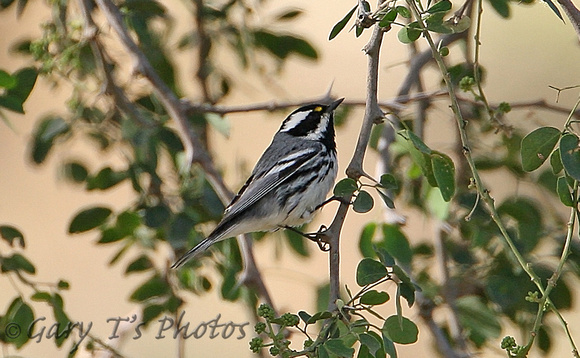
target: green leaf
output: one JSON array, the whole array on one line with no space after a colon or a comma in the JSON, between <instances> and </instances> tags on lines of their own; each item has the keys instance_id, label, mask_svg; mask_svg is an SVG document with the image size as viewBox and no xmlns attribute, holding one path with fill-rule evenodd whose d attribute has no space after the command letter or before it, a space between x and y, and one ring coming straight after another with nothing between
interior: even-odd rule
<instances>
[{"instance_id":1,"label":"green leaf","mask_svg":"<svg viewBox=\"0 0 580 358\"><path fill-rule=\"evenodd\" d=\"M51 303L52 308L53 306L53 313L56 320L60 327L65 327L71 322L67 316L64 311L64 303L62 297L57 293L55 293L52 298ZM68 337L67 335L61 335L59 336L55 336L55 342L58 348L60 347Z\"/></svg>"},{"instance_id":2,"label":"green leaf","mask_svg":"<svg viewBox=\"0 0 580 358\"><path fill-rule=\"evenodd\" d=\"M374 283L380 280L388 275L387 269L385 267L381 262L368 258L363 258L359 263L357 267L356 276L356 280L358 285L362 287L363 286Z\"/></svg>"},{"instance_id":3,"label":"green leaf","mask_svg":"<svg viewBox=\"0 0 580 358\"><path fill-rule=\"evenodd\" d=\"M59 280L57 284L57 287L61 290L68 290L70 287L70 283L66 281L62 280Z\"/></svg>"},{"instance_id":4,"label":"green leaf","mask_svg":"<svg viewBox=\"0 0 580 358\"><path fill-rule=\"evenodd\" d=\"M88 231L93 229L99 226L105 222L109 217L113 213L111 209L103 207L90 207L92 208L85 209L76 214L69 226L68 232L72 234L73 233L79 233Z\"/></svg>"},{"instance_id":5,"label":"green leaf","mask_svg":"<svg viewBox=\"0 0 580 358\"><path fill-rule=\"evenodd\" d=\"M222 116L218 114L212 113L206 113L204 116L210 125L226 138L230 138L231 127L231 123Z\"/></svg>"},{"instance_id":6,"label":"green leaf","mask_svg":"<svg viewBox=\"0 0 580 358\"><path fill-rule=\"evenodd\" d=\"M167 295L170 291L168 283L158 275L155 275L138 288L131 294L130 299L136 302L142 302L146 300L154 297L158 297Z\"/></svg>"},{"instance_id":7,"label":"green leaf","mask_svg":"<svg viewBox=\"0 0 580 358\"><path fill-rule=\"evenodd\" d=\"M5 317L6 327L1 327L7 329L3 334L7 342L12 343L18 349L28 342L30 336L25 332L31 325L34 320L34 314L31 307L27 304L18 296L11 304L8 309ZM10 337L6 334L10 332ZM9 323L12 326L8 327Z\"/></svg>"},{"instance_id":8,"label":"green leaf","mask_svg":"<svg viewBox=\"0 0 580 358\"><path fill-rule=\"evenodd\" d=\"M85 181L88 176L88 171L85 166L81 163L77 162L69 162L63 165L63 171L66 178L75 183L80 183Z\"/></svg>"},{"instance_id":9,"label":"green leaf","mask_svg":"<svg viewBox=\"0 0 580 358\"><path fill-rule=\"evenodd\" d=\"M509 0L489 0L492 6L497 13L504 18L508 18L510 15L510 13Z\"/></svg>"},{"instance_id":10,"label":"green leaf","mask_svg":"<svg viewBox=\"0 0 580 358\"><path fill-rule=\"evenodd\" d=\"M409 44L417 40L421 35L422 31L420 28L419 24L416 22L412 22L399 30L398 35L397 35L400 42L404 44Z\"/></svg>"},{"instance_id":11,"label":"green leaf","mask_svg":"<svg viewBox=\"0 0 580 358\"><path fill-rule=\"evenodd\" d=\"M411 142L416 149L425 154L430 155L431 155L432 151L416 134L411 131L407 130L404 130L400 132L405 138Z\"/></svg>"},{"instance_id":12,"label":"green leaf","mask_svg":"<svg viewBox=\"0 0 580 358\"><path fill-rule=\"evenodd\" d=\"M344 28L354 13L358 6L359 5L355 5L344 17L344 18L334 25L329 35L329 41L336 37Z\"/></svg>"},{"instance_id":13,"label":"green leaf","mask_svg":"<svg viewBox=\"0 0 580 358\"><path fill-rule=\"evenodd\" d=\"M52 299L52 295L49 293L44 291L40 291L35 293L31 296L31 300L39 302L50 302Z\"/></svg>"},{"instance_id":14,"label":"green leaf","mask_svg":"<svg viewBox=\"0 0 580 358\"><path fill-rule=\"evenodd\" d=\"M382 175L380 179L380 183L382 187L388 190L394 190L398 189L398 184L395 178L392 174L388 173Z\"/></svg>"},{"instance_id":15,"label":"green leaf","mask_svg":"<svg viewBox=\"0 0 580 358\"><path fill-rule=\"evenodd\" d=\"M563 176L558 178L557 183L557 190L558 196L561 202L566 206L570 207L574 207L574 201L567 182L566 177Z\"/></svg>"},{"instance_id":16,"label":"green leaf","mask_svg":"<svg viewBox=\"0 0 580 358\"><path fill-rule=\"evenodd\" d=\"M433 171L437 184L437 185L441 191L442 196L445 201L450 201L455 193L455 171L454 164L450 157L442 153L437 152L433 152L431 156Z\"/></svg>"},{"instance_id":17,"label":"green leaf","mask_svg":"<svg viewBox=\"0 0 580 358\"><path fill-rule=\"evenodd\" d=\"M361 253L363 257L368 257L370 258L375 256L375 253L373 249L373 245L372 241L377 227L376 223L371 222L365 225L361 233L359 241L359 248Z\"/></svg>"},{"instance_id":18,"label":"green leaf","mask_svg":"<svg viewBox=\"0 0 580 358\"><path fill-rule=\"evenodd\" d=\"M372 290L366 292L361 296L360 301L362 304L373 305L378 305L382 304L386 302L390 299L389 295L387 292Z\"/></svg>"},{"instance_id":19,"label":"green leaf","mask_svg":"<svg viewBox=\"0 0 580 358\"><path fill-rule=\"evenodd\" d=\"M356 197L356 198L353 203L353 210L356 212L361 213L365 213L369 211L373 208L374 204L374 201L371 195L367 192L363 190L360 190Z\"/></svg>"},{"instance_id":20,"label":"green leaf","mask_svg":"<svg viewBox=\"0 0 580 358\"><path fill-rule=\"evenodd\" d=\"M398 356L396 350L396 348L392 340L388 338L385 334L386 333L380 332L382 333L383 343L385 353L389 355L390 357L391 358L397 358Z\"/></svg>"},{"instance_id":21,"label":"green leaf","mask_svg":"<svg viewBox=\"0 0 580 358\"><path fill-rule=\"evenodd\" d=\"M342 339L332 338L328 340L323 344L327 351L339 357L352 357L354 354L354 348L348 347Z\"/></svg>"},{"instance_id":22,"label":"green leaf","mask_svg":"<svg viewBox=\"0 0 580 358\"><path fill-rule=\"evenodd\" d=\"M383 232L383 239L378 246L384 248L388 253L402 264L407 265L411 264L412 258L412 251L408 240L397 225L384 224L382 228Z\"/></svg>"},{"instance_id":23,"label":"green leaf","mask_svg":"<svg viewBox=\"0 0 580 358\"><path fill-rule=\"evenodd\" d=\"M358 191L358 185L356 180L349 178L345 178L341 180L335 185L333 192L334 195L339 197L343 197L352 195L357 189Z\"/></svg>"},{"instance_id":24,"label":"green leaf","mask_svg":"<svg viewBox=\"0 0 580 358\"><path fill-rule=\"evenodd\" d=\"M31 151L33 163L39 164L43 162L46 158L53 145L56 138L70 131L69 125L60 117L48 117L43 119L34 132L33 137L32 151Z\"/></svg>"},{"instance_id":25,"label":"green leaf","mask_svg":"<svg viewBox=\"0 0 580 358\"><path fill-rule=\"evenodd\" d=\"M437 12L432 14L425 18L425 23L428 30L433 32L446 34L453 33L452 29L447 26L447 21L444 21L444 17L447 15L443 12Z\"/></svg>"},{"instance_id":26,"label":"green leaf","mask_svg":"<svg viewBox=\"0 0 580 358\"><path fill-rule=\"evenodd\" d=\"M297 233L291 230L285 230L284 233L291 248L302 257L308 257L310 253L309 252L309 245L307 245L304 237Z\"/></svg>"},{"instance_id":27,"label":"green leaf","mask_svg":"<svg viewBox=\"0 0 580 358\"><path fill-rule=\"evenodd\" d=\"M453 17L450 19L446 20L444 26L445 26L450 29L452 33L460 33L465 31L471 27L471 20L469 16L465 15L464 15L457 21Z\"/></svg>"},{"instance_id":28,"label":"green leaf","mask_svg":"<svg viewBox=\"0 0 580 358\"><path fill-rule=\"evenodd\" d=\"M369 333L361 333L359 336L359 340L361 343L361 349L363 345L364 346L368 347L369 353L373 356L375 356L376 352L382 347L382 341L380 337L374 332L373 331L369 331Z\"/></svg>"},{"instance_id":29,"label":"green leaf","mask_svg":"<svg viewBox=\"0 0 580 358\"><path fill-rule=\"evenodd\" d=\"M501 203L497 210L500 215L507 215L516 220L518 233L516 243L524 253L529 252L535 248L543 234L542 216L542 212L539 205L533 201L524 197L517 197L513 198L510 198Z\"/></svg>"},{"instance_id":30,"label":"green leaf","mask_svg":"<svg viewBox=\"0 0 580 358\"><path fill-rule=\"evenodd\" d=\"M389 339L396 343L403 344L411 344L416 342L418 337L418 329L416 325L412 321L405 317L402 317L402 321L399 323L399 319L396 315L392 315L386 319L381 330Z\"/></svg>"},{"instance_id":31,"label":"green leaf","mask_svg":"<svg viewBox=\"0 0 580 358\"><path fill-rule=\"evenodd\" d=\"M279 21L285 21L294 19L303 14L303 10L297 9L290 9L276 16L276 20Z\"/></svg>"},{"instance_id":32,"label":"green leaf","mask_svg":"<svg viewBox=\"0 0 580 358\"><path fill-rule=\"evenodd\" d=\"M555 175L559 174L563 169L563 166L560 153L560 148L556 148L552 153L550 157L550 164L552 168L552 173Z\"/></svg>"},{"instance_id":33,"label":"green leaf","mask_svg":"<svg viewBox=\"0 0 580 358\"><path fill-rule=\"evenodd\" d=\"M561 133L557 128L551 127L542 127L533 131L524 137L521 144L521 152L522 166L524 170L529 172L538 168L548 157L554 148L560 138Z\"/></svg>"},{"instance_id":34,"label":"green leaf","mask_svg":"<svg viewBox=\"0 0 580 358\"><path fill-rule=\"evenodd\" d=\"M128 265L125 271L125 275L133 272L140 272L145 271L154 267L152 262L151 261L146 255L142 255Z\"/></svg>"},{"instance_id":35,"label":"green leaf","mask_svg":"<svg viewBox=\"0 0 580 358\"><path fill-rule=\"evenodd\" d=\"M317 322L317 321L327 319L332 317L332 313L327 311L322 311L316 313L308 319L306 323L309 324L311 324Z\"/></svg>"},{"instance_id":36,"label":"green leaf","mask_svg":"<svg viewBox=\"0 0 580 358\"><path fill-rule=\"evenodd\" d=\"M396 9L390 9L380 21L379 24L380 27L387 27L391 25L395 20L398 14Z\"/></svg>"},{"instance_id":37,"label":"green leaf","mask_svg":"<svg viewBox=\"0 0 580 358\"><path fill-rule=\"evenodd\" d=\"M99 171L96 176L88 177L87 182L87 190L94 190L96 189L101 190L105 190L110 188L118 184L129 177L127 171L115 171L109 167L105 167Z\"/></svg>"},{"instance_id":38,"label":"green leaf","mask_svg":"<svg viewBox=\"0 0 580 358\"><path fill-rule=\"evenodd\" d=\"M38 74L36 69L32 67L28 67L19 70L12 75L12 76L16 78L17 83L15 87L11 88L7 93L8 95L13 96L19 99L23 104L29 96L36 82Z\"/></svg>"},{"instance_id":39,"label":"green leaf","mask_svg":"<svg viewBox=\"0 0 580 358\"><path fill-rule=\"evenodd\" d=\"M568 133L563 136L560 141L560 153L563 166L568 175L576 180L580 180L580 149L578 146L579 140L577 136L573 134Z\"/></svg>"},{"instance_id":40,"label":"green leaf","mask_svg":"<svg viewBox=\"0 0 580 358\"><path fill-rule=\"evenodd\" d=\"M145 211L145 224L149 227L153 228L157 228L165 224L171 215L171 211L166 205L160 204L159 205L147 208Z\"/></svg>"},{"instance_id":41,"label":"green leaf","mask_svg":"<svg viewBox=\"0 0 580 358\"><path fill-rule=\"evenodd\" d=\"M24 235L15 227L10 225L0 225L0 236L12 247L14 247L15 240L23 249L25 246Z\"/></svg>"},{"instance_id":42,"label":"green leaf","mask_svg":"<svg viewBox=\"0 0 580 358\"><path fill-rule=\"evenodd\" d=\"M427 9L428 14L429 13L444 12L450 11L452 7L452 3L450 1L446 0L442 0L434 4L434 5Z\"/></svg>"},{"instance_id":43,"label":"green leaf","mask_svg":"<svg viewBox=\"0 0 580 358\"><path fill-rule=\"evenodd\" d=\"M459 319L462 325L469 332L470 338L475 338L475 342L481 342L482 344L488 339L500 337L501 329L501 325L498 319L498 313L494 311L483 302L480 297L474 296L464 296L457 299L456 303Z\"/></svg>"},{"instance_id":44,"label":"green leaf","mask_svg":"<svg viewBox=\"0 0 580 358\"><path fill-rule=\"evenodd\" d=\"M35 268L33 264L27 259L23 256L19 254L15 254L11 256L1 258L0 262L1 270L2 272L17 271L21 270L30 274L35 274Z\"/></svg>"},{"instance_id":45,"label":"green leaf","mask_svg":"<svg viewBox=\"0 0 580 358\"><path fill-rule=\"evenodd\" d=\"M17 79L9 74L5 71L4 70L0 70L0 87L7 89L10 89L16 86L17 82Z\"/></svg>"},{"instance_id":46,"label":"green leaf","mask_svg":"<svg viewBox=\"0 0 580 358\"><path fill-rule=\"evenodd\" d=\"M295 36L287 35L281 35L270 32L264 29L254 32L254 37L256 46L265 50L282 60L286 59L292 53L303 56L308 59L318 59L318 54L311 44L305 40Z\"/></svg>"},{"instance_id":47,"label":"green leaf","mask_svg":"<svg viewBox=\"0 0 580 358\"><path fill-rule=\"evenodd\" d=\"M383 191L377 188L377 191L379 195L385 204L388 208L393 209L395 208L395 205L392 199L386 194L382 192Z\"/></svg>"},{"instance_id":48,"label":"green leaf","mask_svg":"<svg viewBox=\"0 0 580 358\"><path fill-rule=\"evenodd\" d=\"M404 6L396 6L396 8L395 8L398 14L399 14L403 17L408 19L411 18L411 11L407 8Z\"/></svg>"}]
</instances>

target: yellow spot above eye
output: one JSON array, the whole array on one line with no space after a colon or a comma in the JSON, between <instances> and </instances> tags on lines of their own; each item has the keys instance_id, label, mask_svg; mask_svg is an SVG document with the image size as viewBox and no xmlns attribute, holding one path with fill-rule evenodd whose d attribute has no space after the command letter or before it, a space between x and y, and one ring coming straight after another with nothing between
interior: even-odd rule
<instances>
[{"instance_id":1,"label":"yellow spot above eye","mask_svg":"<svg viewBox=\"0 0 580 358\"><path fill-rule=\"evenodd\" d=\"M318 112L322 111L322 107L321 106L317 106L314 110L314 111Z\"/></svg>"}]
</instances>

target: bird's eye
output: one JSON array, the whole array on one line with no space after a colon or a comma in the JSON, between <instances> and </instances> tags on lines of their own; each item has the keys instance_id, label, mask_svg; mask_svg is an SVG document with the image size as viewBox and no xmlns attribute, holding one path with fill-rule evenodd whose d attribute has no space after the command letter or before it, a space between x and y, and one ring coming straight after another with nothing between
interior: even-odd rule
<instances>
[{"instance_id":1,"label":"bird's eye","mask_svg":"<svg viewBox=\"0 0 580 358\"><path fill-rule=\"evenodd\" d=\"M313 111L318 112L322 111L323 108L321 106L317 106Z\"/></svg>"}]
</instances>

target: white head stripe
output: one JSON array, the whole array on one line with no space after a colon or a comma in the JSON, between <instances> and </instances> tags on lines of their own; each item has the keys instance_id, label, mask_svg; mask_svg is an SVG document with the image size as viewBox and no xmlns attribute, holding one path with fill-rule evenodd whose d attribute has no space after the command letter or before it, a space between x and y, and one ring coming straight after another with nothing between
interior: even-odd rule
<instances>
[{"instance_id":1,"label":"white head stripe","mask_svg":"<svg viewBox=\"0 0 580 358\"><path fill-rule=\"evenodd\" d=\"M294 128L308 116L309 112L305 111L306 112L299 112L292 114L289 120L284 123L284 127L279 131L284 132L285 132L289 131Z\"/></svg>"}]
</instances>

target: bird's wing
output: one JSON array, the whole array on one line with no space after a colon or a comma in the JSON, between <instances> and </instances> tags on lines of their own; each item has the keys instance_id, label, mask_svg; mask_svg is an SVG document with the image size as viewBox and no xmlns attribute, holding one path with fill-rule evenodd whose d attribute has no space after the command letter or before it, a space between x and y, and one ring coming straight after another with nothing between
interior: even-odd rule
<instances>
[{"instance_id":1,"label":"bird's wing","mask_svg":"<svg viewBox=\"0 0 580 358\"><path fill-rule=\"evenodd\" d=\"M281 185L289 177L303 166L311 159L315 156L320 153L320 148L314 147L302 148L286 155L272 165L263 167L261 158L256 167L256 168L239 192L226 209L223 216L222 222L227 221L247 209L273 190Z\"/></svg>"}]
</instances>

